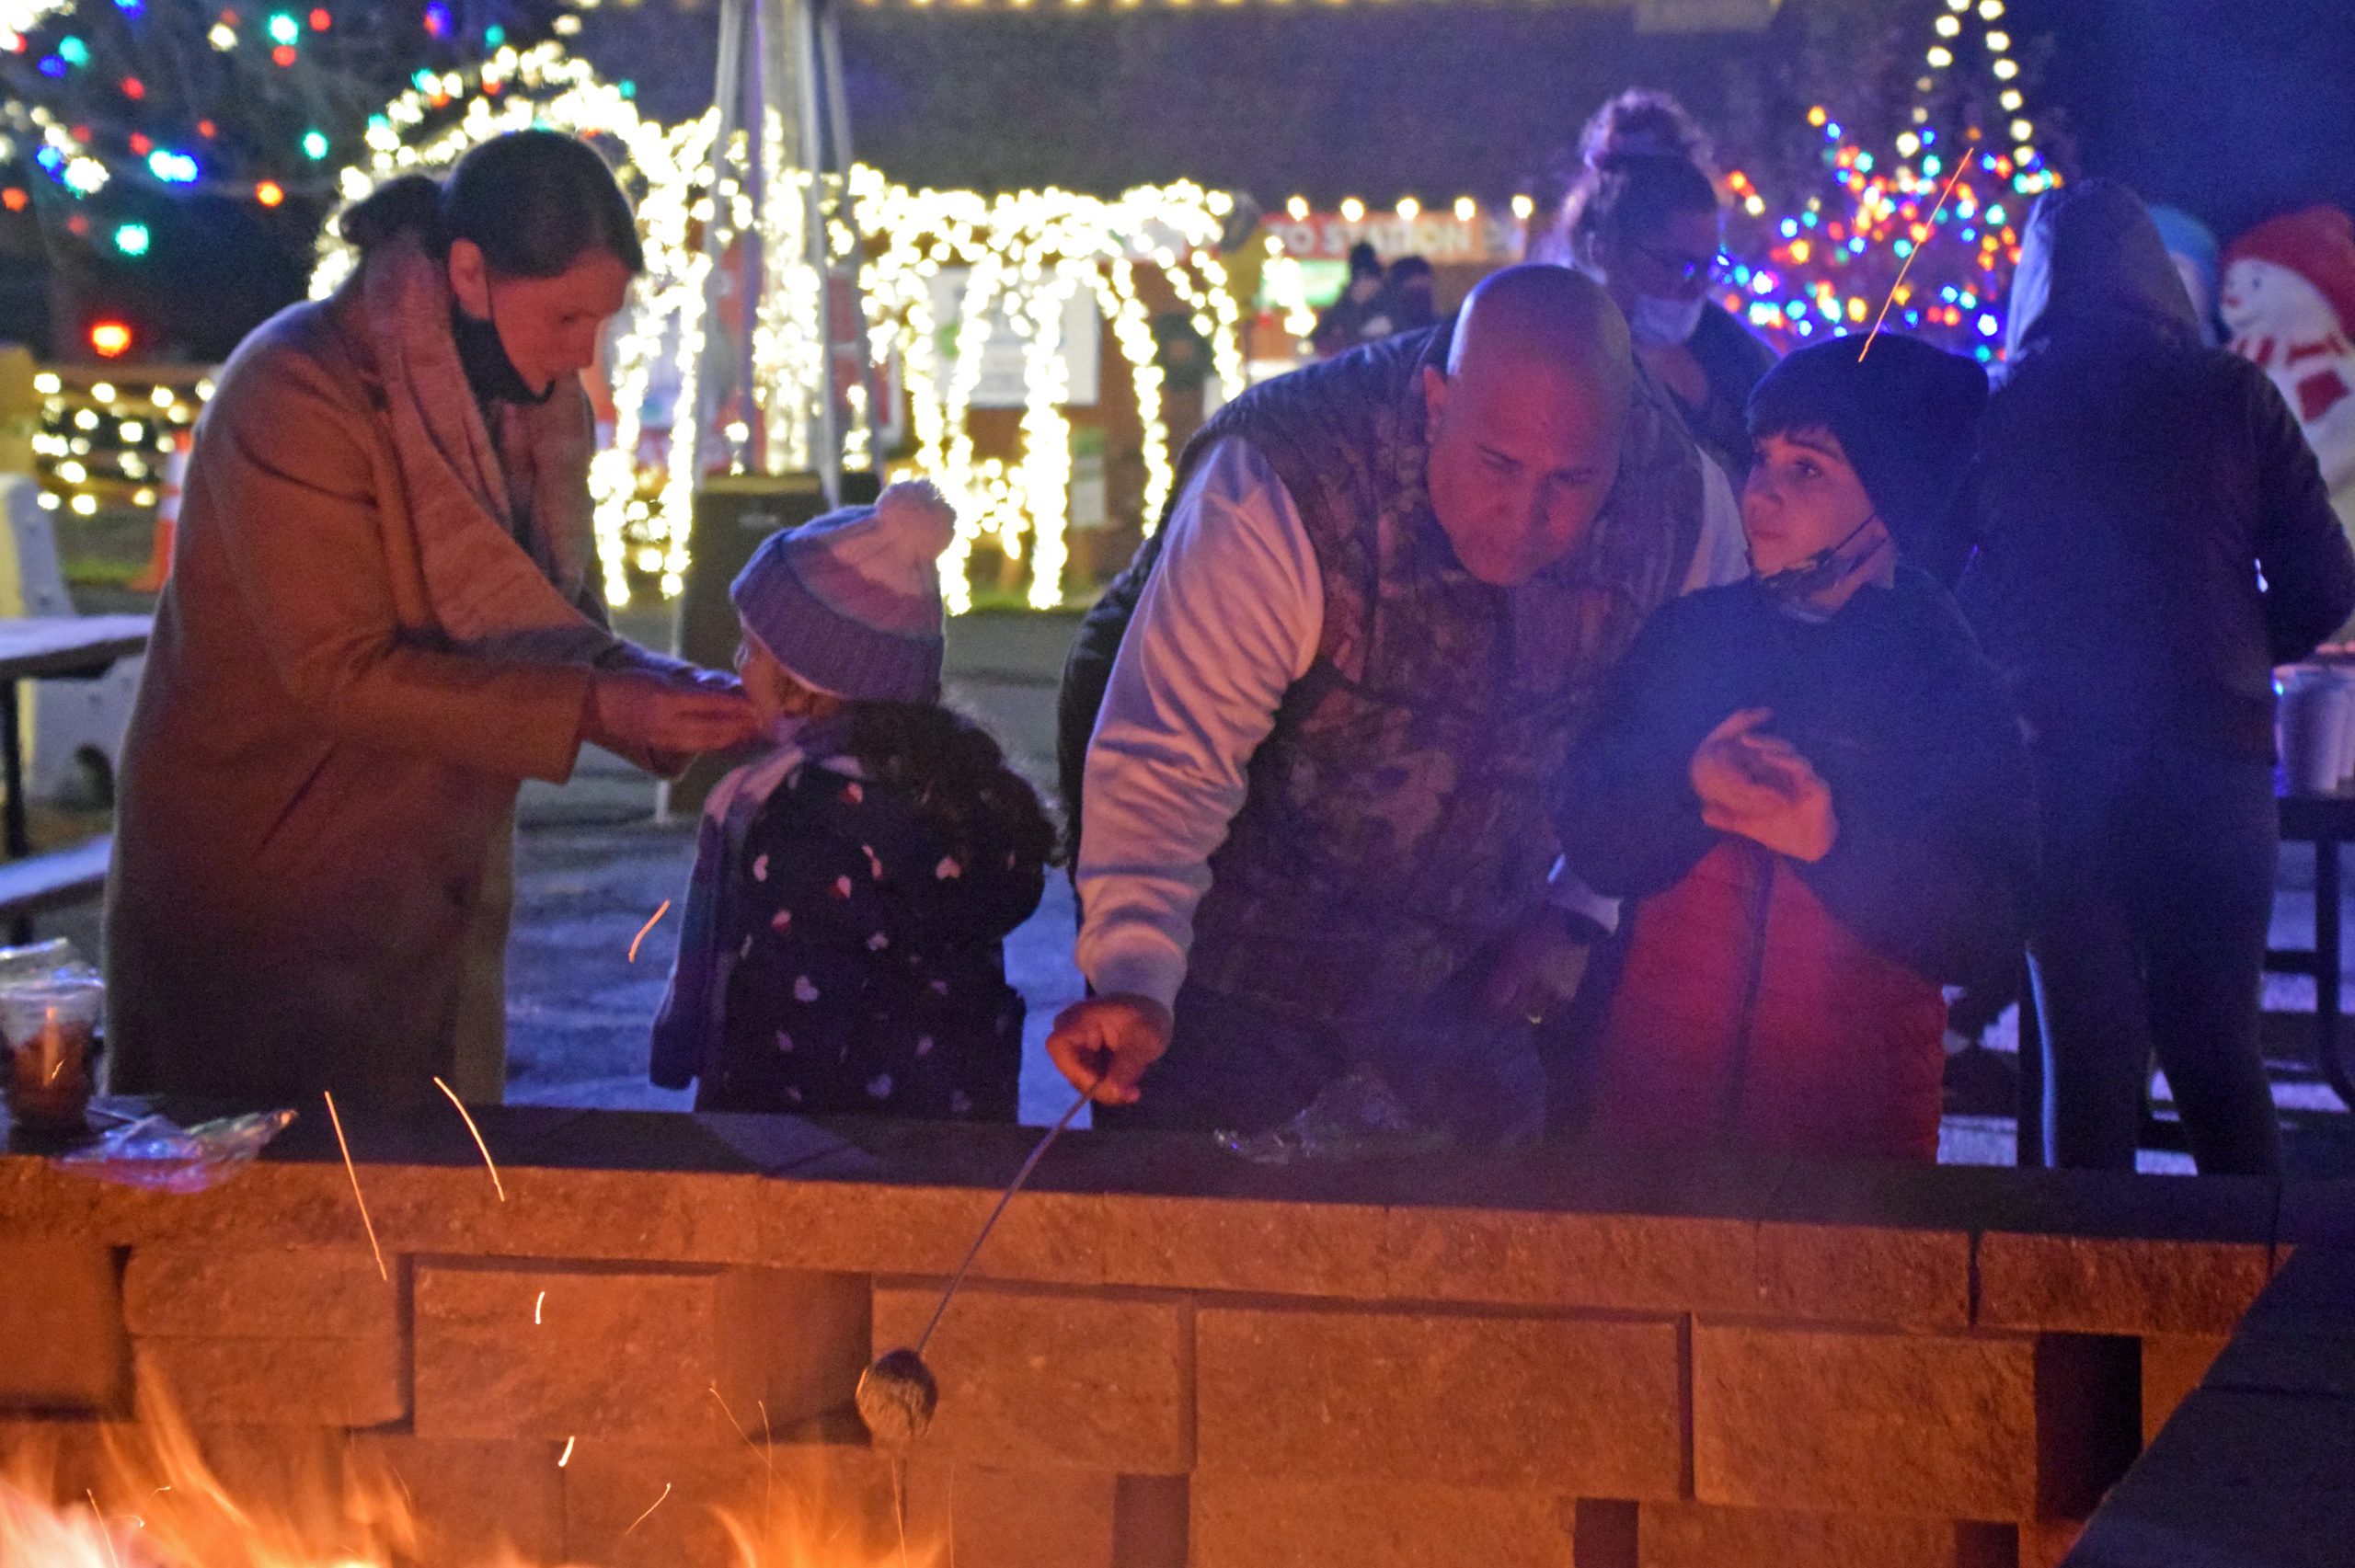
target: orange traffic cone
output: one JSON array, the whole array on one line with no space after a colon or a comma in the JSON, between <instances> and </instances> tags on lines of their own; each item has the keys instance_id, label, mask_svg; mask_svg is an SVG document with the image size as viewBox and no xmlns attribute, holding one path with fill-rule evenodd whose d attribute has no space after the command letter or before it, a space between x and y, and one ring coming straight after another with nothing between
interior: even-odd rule
<instances>
[{"instance_id":1,"label":"orange traffic cone","mask_svg":"<svg viewBox=\"0 0 2355 1568\"><path fill-rule=\"evenodd\" d=\"M158 592L169 576L178 520L191 443L191 433L185 430L178 432L166 463L164 480L160 489L149 566L130 585L136 592Z\"/></svg>"}]
</instances>

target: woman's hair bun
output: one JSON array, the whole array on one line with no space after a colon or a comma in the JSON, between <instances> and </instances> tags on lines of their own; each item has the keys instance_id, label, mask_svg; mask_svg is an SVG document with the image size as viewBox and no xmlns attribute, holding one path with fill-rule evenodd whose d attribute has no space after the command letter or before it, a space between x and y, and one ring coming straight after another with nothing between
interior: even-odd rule
<instances>
[{"instance_id":1,"label":"woman's hair bun","mask_svg":"<svg viewBox=\"0 0 2355 1568\"><path fill-rule=\"evenodd\" d=\"M1584 164L1598 170L1621 160L1643 157L1674 158L1688 162L1714 177L1713 150L1706 135L1676 98L1665 92L1646 88L1629 88L1604 103L1588 121L1580 136L1580 150Z\"/></svg>"},{"instance_id":2,"label":"woman's hair bun","mask_svg":"<svg viewBox=\"0 0 2355 1568\"><path fill-rule=\"evenodd\" d=\"M422 174L408 174L382 184L339 215L339 230L344 239L363 251L404 233L414 233L426 241L439 242L442 228L442 188L438 180ZM427 247L439 250L438 242Z\"/></svg>"}]
</instances>

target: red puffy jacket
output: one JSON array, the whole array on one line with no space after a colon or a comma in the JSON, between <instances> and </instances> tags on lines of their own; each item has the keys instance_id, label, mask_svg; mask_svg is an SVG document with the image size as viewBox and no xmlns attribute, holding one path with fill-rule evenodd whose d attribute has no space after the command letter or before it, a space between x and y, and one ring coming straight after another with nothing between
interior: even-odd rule
<instances>
[{"instance_id":1,"label":"red puffy jacket","mask_svg":"<svg viewBox=\"0 0 2355 1568\"><path fill-rule=\"evenodd\" d=\"M1603 1032L1595 1129L1610 1139L1660 1146L1726 1147L1820 1157L1936 1160L1941 1111L1946 1004L1941 990L1908 967L1874 951L1840 923L1783 858L1747 840L1727 836L1667 891L1644 898L1632 908L1627 959Z\"/></svg>"}]
</instances>

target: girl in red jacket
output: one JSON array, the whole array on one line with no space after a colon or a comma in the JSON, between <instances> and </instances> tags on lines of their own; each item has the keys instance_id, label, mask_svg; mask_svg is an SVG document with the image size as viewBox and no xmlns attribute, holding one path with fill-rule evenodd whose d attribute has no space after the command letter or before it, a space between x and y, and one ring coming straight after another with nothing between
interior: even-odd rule
<instances>
[{"instance_id":1,"label":"girl in red jacket","mask_svg":"<svg viewBox=\"0 0 2355 1568\"><path fill-rule=\"evenodd\" d=\"M1941 528L1966 464L1987 381L1976 363L1886 333L1871 344L1847 337L1797 351L1758 384L1748 413L1758 456L1741 502L1752 577L1662 607L1622 663L1565 780L1558 822L1567 864L1597 891L1631 899L1618 984L1604 1012L1593 1130L1607 1139L1842 1157L1936 1158L1947 983L2017 957L2034 844L2026 750L1999 683L1945 589L1909 561L1938 559Z\"/></svg>"}]
</instances>

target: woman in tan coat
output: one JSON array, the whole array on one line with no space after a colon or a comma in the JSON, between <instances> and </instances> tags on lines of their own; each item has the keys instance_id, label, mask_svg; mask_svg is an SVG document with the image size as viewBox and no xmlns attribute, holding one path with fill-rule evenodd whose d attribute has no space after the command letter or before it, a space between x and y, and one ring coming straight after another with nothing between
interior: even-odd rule
<instances>
[{"instance_id":1,"label":"woman in tan coat","mask_svg":"<svg viewBox=\"0 0 2355 1568\"><path fill-rule=\"evenodd\" d=\"M731 684L622 641L604 622L586 488L593 426L579 377L643 261L628 206L597 155L569 136L525 131L471 151L443 186L417 176L387 185L344 218L362 262L333 299L292 307L252 333L229 362L196 435L176 555L123 758L118 841L106 909L114 1087L256 1104L304 1104L327 1088L382 1107L421 1104L438 1074L472 1100L497 1101L503 1086L504 950L510 915L512 809L522 779L565 780L587 740L660 769L751 738L751 709Z\"/></svg>"}]
</instances>

